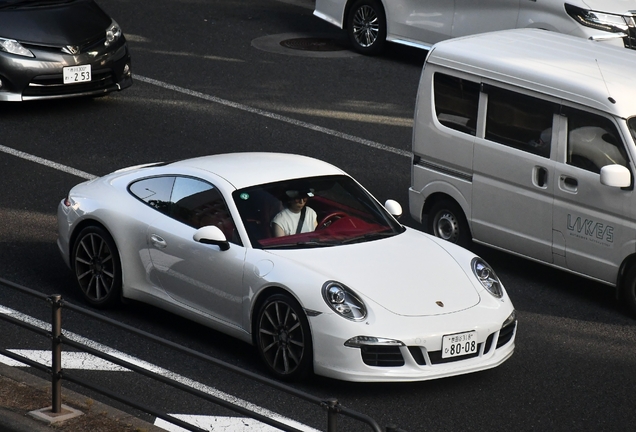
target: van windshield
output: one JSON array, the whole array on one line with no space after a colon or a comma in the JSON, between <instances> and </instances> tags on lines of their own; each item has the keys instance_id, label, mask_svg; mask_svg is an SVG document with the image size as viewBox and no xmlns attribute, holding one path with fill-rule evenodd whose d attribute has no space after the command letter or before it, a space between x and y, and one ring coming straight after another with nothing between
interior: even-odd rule
<instances>
[{"instance_id":1,"label":"van windshield","mask_svg":"<svg viewBox=\"0 0 636 432\"><path fill-rule=\"evenodd\" d=\"M632 139L636 145L636 117L631 117L633 118L628 119L628 125L632 138Z\"/></svg>"}]
</instances>

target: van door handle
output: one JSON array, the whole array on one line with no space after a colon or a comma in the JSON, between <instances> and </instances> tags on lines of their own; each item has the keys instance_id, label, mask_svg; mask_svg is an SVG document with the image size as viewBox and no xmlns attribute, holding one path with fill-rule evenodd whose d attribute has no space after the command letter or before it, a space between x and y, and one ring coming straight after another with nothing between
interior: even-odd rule
<instances>
[{"instance_id":1,"label":"van door handle","mask_svg":"<svg viewBox=\"0 0 636 432\"><path fill-rule=\"evenodd\" d=\"M560 178L559 185L560 189L561 189L568 192L575 193L578 191L578 180L575 178L569 176L563 175L561 175Z\"/></svg>"},{"instance_id":2,"label":"van door handle","mask_svg":"<svg viewBox=\"0 0 636 432\"><path fill-rule=\"evenodd\" d=\"M548 172L546 168L539 166L535 166L533 170L533 182L535 186L541 188L545 188L547 184L548 180Z\"/></svg>"}]
</instances>

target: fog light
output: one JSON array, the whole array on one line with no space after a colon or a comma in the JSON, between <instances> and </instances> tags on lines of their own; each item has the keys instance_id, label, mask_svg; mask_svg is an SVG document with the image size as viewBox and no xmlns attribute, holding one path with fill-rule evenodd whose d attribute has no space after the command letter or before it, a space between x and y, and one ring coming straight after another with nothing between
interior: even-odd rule
<instances>
[{"instance_id":1,"label":"fog light","mask_svg":"<svg viewBox=\"0 0 636 432\"><path fill-rule=\"evenodd\" d=\"M404 346L404 343L398 340L389 339L385 338L368 336L356 336L346 341L344 345L348 347L360 348L363 346Z\"/></svg>"},{"instance_id":2,"label":"fog light","mask_svg":"<svg viewBox=\"0 0 636 432\"><path fill-rule=\"evenodd\" d=\"M3 83L1 79L0 80L0 90L3 86Z\"/></svg>"},{"instance_id":3,"label":"fog light","mask_svg":"<svg viewBox=\"0 0 636 432\"><path fill-rule=\"evenodd\" d=\"M123 71L123 74L126 76L130 76L131 72L129 64L125 64Z\"/></svg>"}]
</instances>

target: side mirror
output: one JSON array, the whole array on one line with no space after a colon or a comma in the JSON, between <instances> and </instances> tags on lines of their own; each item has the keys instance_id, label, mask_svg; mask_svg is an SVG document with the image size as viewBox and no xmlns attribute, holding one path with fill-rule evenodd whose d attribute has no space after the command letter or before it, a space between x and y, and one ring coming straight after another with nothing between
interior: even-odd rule
<instances>
[{"instance_id":1,"label":"side mirror","mask_svg":"<svg viewBox=\"0 0 636 432\"><path fill-rule=\"evenodd\" d=\"M400 204L396 201L390 199L386 201L384 205L387 211L396 218L399 218L402 214L402 208Z\"/></svg>"},{"instance_id":2,"label":"side mirror","mask_svg":"<svg viewBox=\"0 0 636 432\"><path fill-rule=\"evenodd\" d=\"M606 185L612 187L616 187L620 188L625 187L630 187L632 180L630 171L625 167L621 165L615 164L610 165L602 166L600 173L600 180L601 184Z\"/></svg>"},{"instance_id":3,"label":"side mirror","mask_svg":"<svg viewBox=\"0 0 636 432\"><path fill-rule=\"evenodd\" d=\"M193 240L205 244L209 244L218 246L222 251L227 251L230 247L229 243L223 233L218 227L210 225L199 228L193 235Z\"/></svg>"}]
</instances>

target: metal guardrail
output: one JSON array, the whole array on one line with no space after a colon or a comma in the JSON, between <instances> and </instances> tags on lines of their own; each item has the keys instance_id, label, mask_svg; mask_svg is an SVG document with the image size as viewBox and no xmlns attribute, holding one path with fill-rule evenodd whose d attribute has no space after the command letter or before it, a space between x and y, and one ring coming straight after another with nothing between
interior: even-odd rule
<instances>
[{"instance_id":1,"label":"metal guardrail","mask_svg":"<svg viewBox=\"0 0 636 432\"><path fill-rule=\"evenodd\" d=\"M63 379L106 396L112 399L193 432L205 432L205 430L135 401L116 394L104 388L93 385L62 369L61 359L62 345L67 345L136 372L147 377L178 389L238 413L287 432L302 432L293 427L270 418L153 372L131 363L72 340L63 335L61 325L62 309L67 309L125 330L137 335L243 376L321 407L327 411L327 432L337 432L339 415L345 416L365 424L375 432L384 432L373 418L343 406L334 398L322 399L273 380L245 370L186 347L103 316L85 308L79 307L63 300L61 295L46 295L31 289L0 278L0 284L48 302L52 307L51 328L50 332L33 325L0 313L0 319L51 339L52 343L52 367L48 367L24 357L0 348L0 354L51 375L52 393L52 413L62 412L61 392ZM390 424L384 431L389 432L406 432Z\"/></svg>"}]
</instances>

